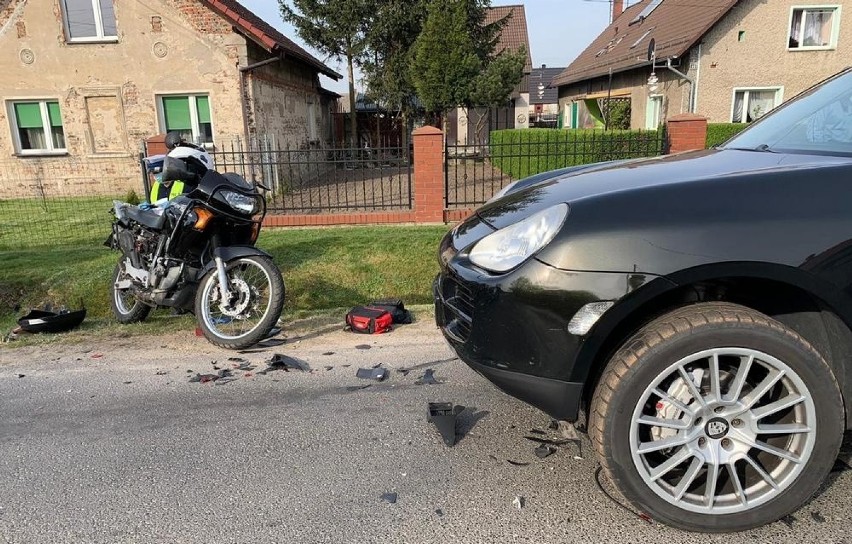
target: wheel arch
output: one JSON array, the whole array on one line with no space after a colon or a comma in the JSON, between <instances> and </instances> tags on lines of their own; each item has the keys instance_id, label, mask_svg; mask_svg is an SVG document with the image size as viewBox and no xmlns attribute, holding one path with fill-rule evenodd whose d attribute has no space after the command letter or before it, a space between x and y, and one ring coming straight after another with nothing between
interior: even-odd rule
<instances>
[{"instance_id":1,"label":"wheel arch","mask_svg":"<svg viewBox=\"0 0 852 544\"><path fill-rule=\"evenodd\" d=\"M826 360L837 378L844 401L847 429L852 429L852 317L849 313L848 297L838 289L807 272L797 268L768 263L722 263L686 269L667 276L654 278L620 301L601 318L584 341L575 361L571 381L585 383L582 404L584 408L588 407L598 382L609 360L623 343L650 321L675 309L698 302L723 301L742 305L770 316L793 330L808 341Z\"/></svg>"}]
</instances>

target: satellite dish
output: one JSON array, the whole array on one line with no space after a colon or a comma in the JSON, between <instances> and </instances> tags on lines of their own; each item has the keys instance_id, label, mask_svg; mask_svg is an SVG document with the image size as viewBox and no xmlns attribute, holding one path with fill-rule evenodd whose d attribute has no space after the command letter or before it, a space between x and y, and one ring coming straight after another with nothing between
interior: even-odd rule
<instances>
[{"instance_id":1,"label":"satellite dish","mask_svg":"<svg viewBox=\"0 0 852 544\"><path fill-rule=\"evenodd\" d=\"M654 60L655 52L655 39L651 38L649 42L648 48L648 52L647 57L648 61L652 61Z\"/></svg>"}]
</instances>

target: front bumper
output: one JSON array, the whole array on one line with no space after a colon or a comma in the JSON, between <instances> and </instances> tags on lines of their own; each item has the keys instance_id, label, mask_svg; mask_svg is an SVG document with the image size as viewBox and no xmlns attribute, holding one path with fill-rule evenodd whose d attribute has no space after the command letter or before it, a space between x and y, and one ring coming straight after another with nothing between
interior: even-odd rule
<instances>
[{"instance_id":1,"label":"front bumper","mask_svg":"<svg viewBox=\"0 0 852 544\"><path fill-rule=\"evenodd\" d=\"M621 299L628 291L627 273L578 272L560 270L533 259L511 272L503 275L492 275L475 267L460 253L441 262L441 271L433 285L436 321L447 340L462 360L505 392L542 410L557 419L576 421L584 386L585 372L574 373L575 360L587 337L570 334L567 330L569 323L576 312L590 302Z\"/></svg>"}]
</instances>

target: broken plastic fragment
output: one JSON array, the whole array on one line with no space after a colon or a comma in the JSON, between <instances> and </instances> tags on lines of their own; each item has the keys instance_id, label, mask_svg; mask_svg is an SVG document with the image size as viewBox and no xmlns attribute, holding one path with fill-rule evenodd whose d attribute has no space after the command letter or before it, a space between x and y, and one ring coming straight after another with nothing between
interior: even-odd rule
<instances>
[{"instance_id":1,"label":"broken plastic fragment","mask_svg":"<svg viewBox=\"0 0 852 544\"><path fill-rule=\"evenodd\" d=\"M436 509L435 512L439 517L442 517L444 514L442 510L440 509Z\"/></svg>"},{"instance_id":2,"label":"broken plastic fragment","mask_svg":"<svg viewBox=\"0 0 852 544\"><path fill-rule=\"evenodd\" d=\"M230 357L229 356L228 361L235 362L243 362L247 361L243 358L239 357Z\"/></svg>"},{"instance_id":3,"label":"broken plastic fragment","mask_svg":"<svg viewBox=\"0 0 852 544\"><path fill-rule=\"evenodd\" d=\"M24 378L25 376L25 374L20 374L20 373L16 376L19 378Z\"/></svg>"},{"instance_id":4,"label":"broken plastic fragment","mask_svg":"<svg viewBox=\"0 0 852 544\"><path fill-rule=\"evenodd\" d=\"M513 501L512 504L519 510L523 508L525 504L525 500L524 497L520 496L516 496Z\"/></svg>"},{"instance_id":5,"label":"broken plastic fragment","mask_svg":"<svg viewBox=\"0 0 852 544\"><path fill-rule=\"evenodd\" d=\"M156 372L156 375L162 376L160 375L166 375L167 373L167 371L164 371L160 370Z\"/></svg>"},{"instance_id":6,"label":"broken plastic fragment","mask_svg":"<svg viewBox=\"0 0 852 544\"><path fill-rule=\"evenodd\" d=\"M440 382L434 378L434 369L427 369L422 376L415 381L416 385L425 385L440 384Z\"/></svg>"},{"instance_id":7,"label":"broken plastic fragment","mask_svg":"<svg viewBox=\"0 0 852 544\"><path fill-rule=\"evenodd\" d=\"M388 493L383 493L380 498L385 501L391 504L395 504L397 502L398 494L395 492L386 492Z\"/></svg>"},{"instance_id":8,"label":"broken plastic fragment","mask_svg":"<svg viewBox=\"0 0 852 544\"><path fill-rule=\"evenodd\" d=\"M329 356L334 354L334 352L330 351L328 352L324 352L323 355L325 356Z\"/></svg>"},{"instance_id":9,"label":"broken plastic fragment","mask_svg":"<svg viewBox=\"0 0 852 544\"><path fill-rule=\"evenodd\" d=\"M515 466L527 466L531 463L527 462L522 462L514 461L510 459L507 459L507 462Z\"/></svg>"},{"instance_id":10,"label":"broken plastic fragment","mask_svg":"<svg viewBox=\"0 0 852 544\"><path fill-rule=\"evenodd\" d=\"M350 386L346 387L346 390L351 392L360 390L365 389L371 386L373 384L365 384L367 385Z\"/></svg>"},{"instance_id":11,"label":"broken plastic fragment","mask_svg":"<svg viewBox=\"0 0 852 544\"><path fill-rule=\"evenodd\" d=\"M354 347L357 349L363 350L367 350L371 349L372 346L365 344L361 344Z\"/></svg>"},{"instance_id":12,"label":"broken plastic fragment","mask_svg":"<svg viewBox=\"0 0 852 544\"><path fill-rule=\"evenodd\" d=\"M438 403L428 403L428 421L432 422L438 430L447 446L452 447L456 442L456 421L457 417L466 407L459 405L452 406L452 403L438 402Z\"/></svg>"},{"instance_id":13,"label":"broken plastic fragment","mask_svg":"<svg viewBox=\"0 0 852 544\"><path fill-rule=\"evenodd\" d=\"M306 362L287 356L280 354L274 354L272 358L268 363L268 367L264 372L279 370L283 370L287 372L291 370L310 371L310 367Z\"/></svg>"},{"instance_id":14,"label":"broken plastic fragment","mask_svg":"<svg viewBox=\"0 0 852 544\"><path fill-rule=\"evenodd\" d=\"M543 459L551 455L557 451L555 447L543 444L535 448L534 451L535 455L540 458Z\"/></svg>"},{"instance_id":15,"label":"broken plastic fragment","mask_svg":"<svg viewBox=\"0 0 852 544\"><path fill-rule=\"evenodd\" d=\"M371 369L359 368L356 373L356 377L362 379L370 379L378 381L384 380L387 376L387 369L383 368L373 368Z\"/></svg>"}]
</instances>

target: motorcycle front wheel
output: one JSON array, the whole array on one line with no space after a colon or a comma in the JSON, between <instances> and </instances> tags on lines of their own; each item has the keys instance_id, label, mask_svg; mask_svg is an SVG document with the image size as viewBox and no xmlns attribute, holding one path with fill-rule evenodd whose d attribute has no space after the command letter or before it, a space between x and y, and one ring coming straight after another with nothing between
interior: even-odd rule
<instances>
[{"instance_id":1,"label":"motorcycle front wheel","mask_svg":"<svg viewBox=\"0 0 852 544\"><path fill-rule=\"evenodd\" d=\"M202 279L195 301L195 313L204 336L213 344L228 349L245 349L268 337L279 318L282 310L285 292L284 284L279 270L269 259L258 256L248 256L224 263L228 280L229 296L226 301L221 295L217 269L212 270Z\"/></svg>"},{"instance_id":2,"label":"motorcycle front wheel","mask_svg":"<svg viewBox=\"0 0 852 544\"><path fill-rule=\"evenodd\" d=\"M116 289L116 283L129 277L124 270L123 265L125 258L123 257L115 266L110 287L110 302L111 308L116 319L120 323L127 324L144 321L148 316L153 308L137 300L130 289Z\"/></svg>"}]
</instances>

